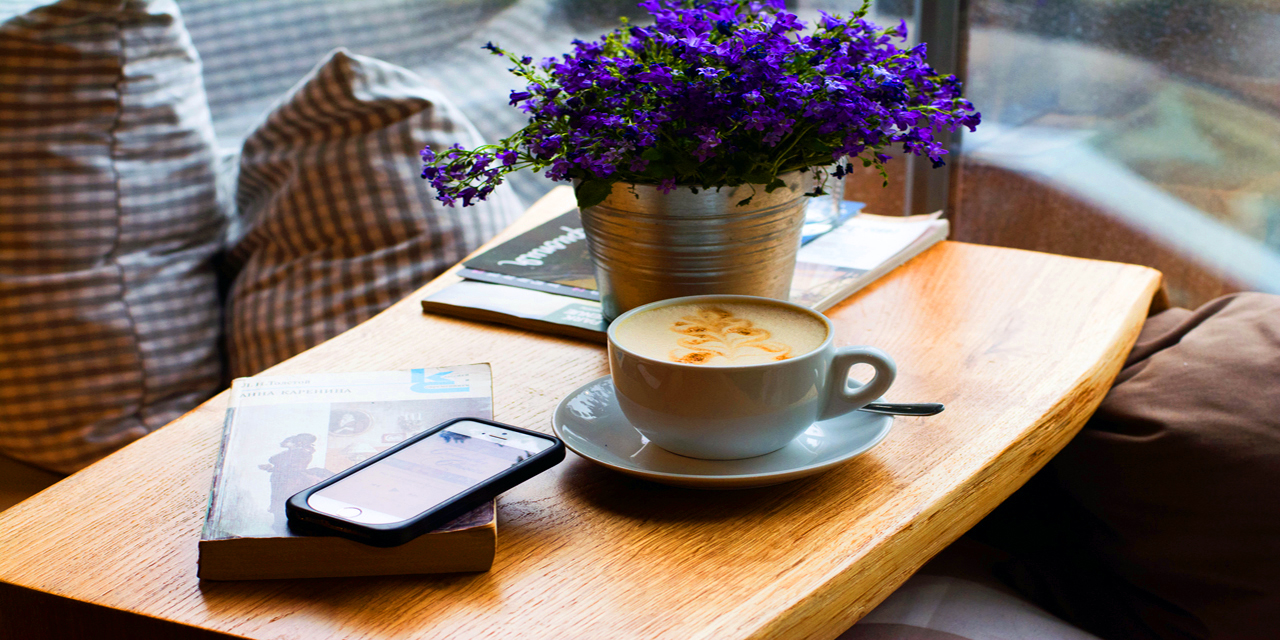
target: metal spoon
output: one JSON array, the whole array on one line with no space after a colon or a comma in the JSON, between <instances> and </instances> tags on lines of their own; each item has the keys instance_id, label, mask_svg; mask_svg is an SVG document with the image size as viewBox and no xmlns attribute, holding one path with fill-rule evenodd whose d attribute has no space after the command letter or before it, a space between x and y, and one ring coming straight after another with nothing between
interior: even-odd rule
<instances>
[{"instance_id":1,"label":"metal spoon","mask_svg":"<svg viewBox=\"0 0 1280 640\"><path fill-rule=\"evenodd\" d=\"M938 414L944 410L944 405L939 403L869 403L859 410L879 414L909 416L929 416Z\"/></svg>"}]
</instances>

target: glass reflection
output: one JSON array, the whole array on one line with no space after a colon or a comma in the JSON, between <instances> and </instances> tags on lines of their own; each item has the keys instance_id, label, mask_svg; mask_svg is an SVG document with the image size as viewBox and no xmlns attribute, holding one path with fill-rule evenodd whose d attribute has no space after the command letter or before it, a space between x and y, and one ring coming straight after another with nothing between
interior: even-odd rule
<instances>
[{"instance_id":1,"label":"glass reflection","mask_svg":"<svg viewBox=\"0 0 1280 640\"><path fill-rule=\"evenodd\" d=\"M1176 301L1192 304L1232 288L1280 291L1280 3L1242 0L974 0L970 5L967 94L983 113L984 125L964 138L965 167L962 234L999 244L1051 243L1046 230L1023 224L1022 238L1013 237L1008 217L1026 214L1002 209L975 189L1038 192L1030 208L1059 209L1058 216L1095 215L1110 219L1095 226L1121 237L1128 231L1149 242L1092 255L1084 242L1124 244L1104 237L1058 240L1078 247L1075 254L1150 263L1166 271ZM1066 220L1058 233L1079 232L1079 221ZM1050 210L1043 213L1043 225L1057 225ZM1196 268L1182 268L1169 253Z\"/></svg>"}]
</instances>

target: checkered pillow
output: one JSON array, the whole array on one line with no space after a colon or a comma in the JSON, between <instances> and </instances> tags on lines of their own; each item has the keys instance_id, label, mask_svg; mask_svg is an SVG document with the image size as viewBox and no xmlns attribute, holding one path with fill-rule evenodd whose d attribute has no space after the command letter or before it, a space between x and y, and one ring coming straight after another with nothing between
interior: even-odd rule
<instances>
[{"instance_id":1,"label":"checkered pillow","mask_svg":"<svg viewBox=\"0 0 1280 640\"><path fill-rule=\"evenodd\" d=\"M228 311L230 365L234 376L252 375L360 323L405 296L460 259L519 215L520 204L507 188L495 192L488 202L470 208L447 208L436 202L427 182L421 180L419 151L428 143L437 148L457 143L470 147L483 143L473 126L441 96L426 87L422 79L401 67L338 50L296 86L249 136L243 147L236 198L242 228L235 234L230 259L239 272L232 287Z\"/></svg>"},{"instance_id":2,"label":"checkered pillow","mask_svg":"<svg viewBox=\"0 0 1280 640\"><path fill-rule=\"evenodd\" d=\"M216 392L222 373L218 349L220 309L210 257L219 248L224 220L216 206L212 165L213 132L201 78L201 66L174 2L165 0L0 2L0 390L0 452L54 470L70 472L168 422Z\"/></svg>"}]
</instances>

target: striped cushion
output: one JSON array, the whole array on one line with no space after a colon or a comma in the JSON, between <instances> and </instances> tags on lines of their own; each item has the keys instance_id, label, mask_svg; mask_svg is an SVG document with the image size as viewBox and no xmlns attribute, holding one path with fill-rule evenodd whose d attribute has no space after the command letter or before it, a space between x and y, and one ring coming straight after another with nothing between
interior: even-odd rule
<instances>
[{"instance_id":1,"label":"striped cushion","mask_svg":"<svg viewBox=\"0 0 1280 640\"><path fill-rule=\"evenodd\" d=\"M242 227L234 234L230 260L239 271L232 287L228 313L230 363L233 376L249 376L360 323L405 296L460 259L515 218L522 208L508 189L497 190L487 203L464 209L442 207L420 174L419 151L429 142L433 147L482 144L479 134L459 112L411 72L380 61L338 50L294 88L250 135L243 146L236 200Z\"/></svg>"},{"instance_id":2,"label":"striped cushion","mask_svg":"<svg viewBox=\"0 0 1280 640\"><path fill-rule=\"evenodd\" d=\"M200 74L201 65L172 0L0 2L0 244L0 452L51 469L69 472L172 420L217 391L222 371L217 347L220 311L210 257L219 247L224 218L216 207L212 167L213 132Z\"/></svg>"}]
</instances>

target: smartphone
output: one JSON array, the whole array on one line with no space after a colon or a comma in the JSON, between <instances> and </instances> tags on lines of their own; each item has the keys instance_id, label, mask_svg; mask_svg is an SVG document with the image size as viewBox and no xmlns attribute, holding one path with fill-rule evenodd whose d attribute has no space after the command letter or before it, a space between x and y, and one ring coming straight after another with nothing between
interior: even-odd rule
<instances>
[{"instance_id":1,"label":"smartphone","mask_svg":"<svg viewBox=\"0 0 1280 640\"><path fill-rule=\"evenodd\" d=\"M440 424L292 496L285 505L291 529L307 533L329 532L374 546L397 546L449 522L565 459L565 448L559 438L492 421L474 418L460 418Z\"/></svg>"}]
</instances>

